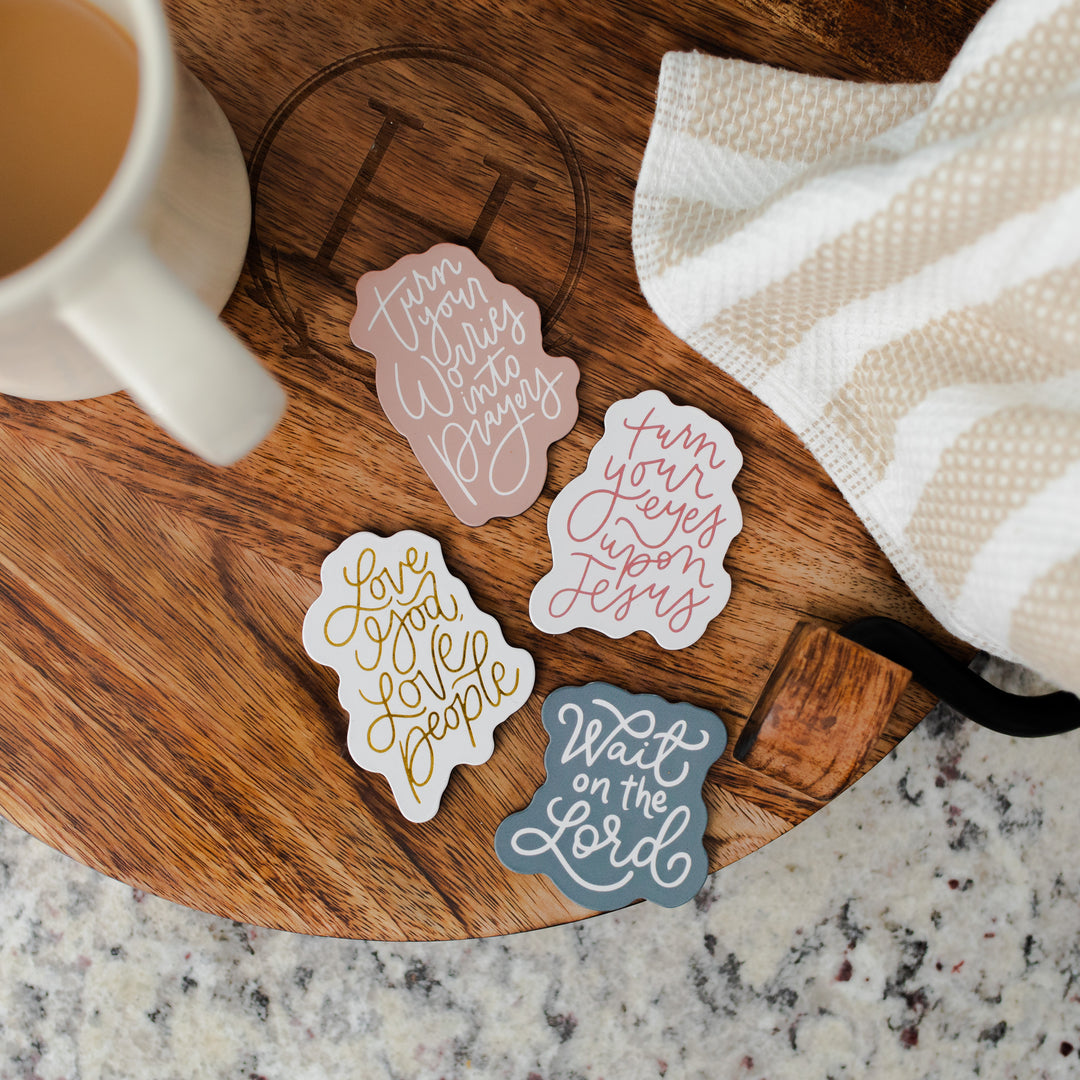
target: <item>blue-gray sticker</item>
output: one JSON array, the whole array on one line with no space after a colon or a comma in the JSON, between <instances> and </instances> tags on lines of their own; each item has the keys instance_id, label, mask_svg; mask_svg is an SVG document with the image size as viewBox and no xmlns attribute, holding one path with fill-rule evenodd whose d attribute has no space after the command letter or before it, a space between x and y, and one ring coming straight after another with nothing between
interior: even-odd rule
<instances>
[{"instance_id":1,"label":"blue-gray sticker","mask_svg":"<svg viewBox=\"0 0 1080 1080\"><path fill-rule=\"evenodd\" d=\"M541 717L550 739L545 755L546 778L527 808L506 818L495 833L495 852L505 866L520 873L545 873L567 898L594 910L611 910L643 897L673 908L696 895L709 871L703 838L708 815L700 792L708 769L724 750L728 733L716 714L686 703L671 703L655 695L635 695L601 681L582 686L557 688L545 700Z\"/></svg>"}]
</instances>

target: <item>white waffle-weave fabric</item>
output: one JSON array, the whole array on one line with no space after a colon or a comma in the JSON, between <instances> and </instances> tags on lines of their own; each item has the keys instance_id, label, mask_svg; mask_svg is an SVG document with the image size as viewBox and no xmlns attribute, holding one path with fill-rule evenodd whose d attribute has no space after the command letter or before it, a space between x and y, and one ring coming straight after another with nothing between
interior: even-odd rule
<instances>
[{"instance_id":1,"label":"white waffle-weave fabric","mask_svg":"<svg viewBox=\"0 0 1080 1080\"><path fill-rule=\"evenodd\" d=\"M1080 692L1080 0L1000 0L985 14L939 84L861 85L696 54L667 54L662 65L655 118L640 172L633 219L634 252L643 295L673 332L752 391L801 436L918 597L951 632L982 649L1025 664L1066 689Z\"/></svg>"}]
</instances>

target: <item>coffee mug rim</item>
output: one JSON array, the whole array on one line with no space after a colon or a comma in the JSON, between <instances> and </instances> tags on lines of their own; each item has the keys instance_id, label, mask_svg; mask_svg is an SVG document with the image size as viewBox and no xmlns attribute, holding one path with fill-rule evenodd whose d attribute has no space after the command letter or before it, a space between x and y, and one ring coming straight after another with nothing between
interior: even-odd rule
<instances>
[{"instance_id":1,"label":"coffee mug rim","mask_svg":"<svg viewBox=\"0 0 1080 1080\"><path fill-rule=\"evenodd\" d=\"M59 242L25 266L0 280L0 314L41 301L61 299L65 290L75 289L96 253L125 231L134 231L137 215L153 190L169 137L175 94L175 64L167 22L160 0L123 0L123 13L129 17L117 19L131 35L137 53L138 81L135 115L131 133L116 172L88 214ZM112 17L102 0L85 0Z\"/></svg>"}]
</instances>

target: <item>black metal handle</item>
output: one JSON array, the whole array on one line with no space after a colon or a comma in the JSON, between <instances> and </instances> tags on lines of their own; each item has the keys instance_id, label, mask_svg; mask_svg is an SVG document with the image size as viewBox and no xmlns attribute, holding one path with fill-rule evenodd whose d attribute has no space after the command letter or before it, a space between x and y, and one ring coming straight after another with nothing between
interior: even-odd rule
<instances>
[{"instance_id":1,"label":"black metal handle","mask_svg":"<svg viewBox=\"0 0 1080 1080\"><path fill-rule=\"evenodd\" d=\"M839 631L840 635L879 654L911 671L913 678L931 692L971 720L1000 733L1018 737L1041 737L1063 733L1080 727L1080 698L1063 690L1040 696L1022 696L1003 691L984 680L917 631L893 619L882 617L868 617L845 626Z\"/></svg>"}]
</instances>

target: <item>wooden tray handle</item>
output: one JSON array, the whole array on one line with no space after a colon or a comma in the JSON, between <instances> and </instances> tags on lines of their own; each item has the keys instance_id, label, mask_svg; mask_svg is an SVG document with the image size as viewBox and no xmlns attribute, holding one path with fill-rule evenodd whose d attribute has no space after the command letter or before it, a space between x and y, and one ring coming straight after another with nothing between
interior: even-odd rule
<instances>
[{"instance_id":1,"label":"wooden tray handle","mask_svg":"<svg viewBox=\"0 0 1080 1080\"><path fill-rule=\"evenodd\" d=\"M893 619L874 617L855 622L837 632L823 625L801 621L795 627L732 753L737 761L784 782L817 800L828 801L851 782L883 729L911 677L971 719L1000 733L1021 737L1047 736L1080 727L1080 699L1063 691L1036 697L1013 695L992 686L919 633Z\"/></svg>"},{"instance_id":2,"label":"wooden tray handle","mask_svg":"<svg viewBox=\"0 0 1080 1080\"><path fill-rule=\"evenodd\" d=\"M896 703L910 680L910 671L821 625L802 621L796 625L733 750L733 756L747 766L775 778L813 798L826 802L850 783L884 727Z\"/></svg>"}]
</instances>

